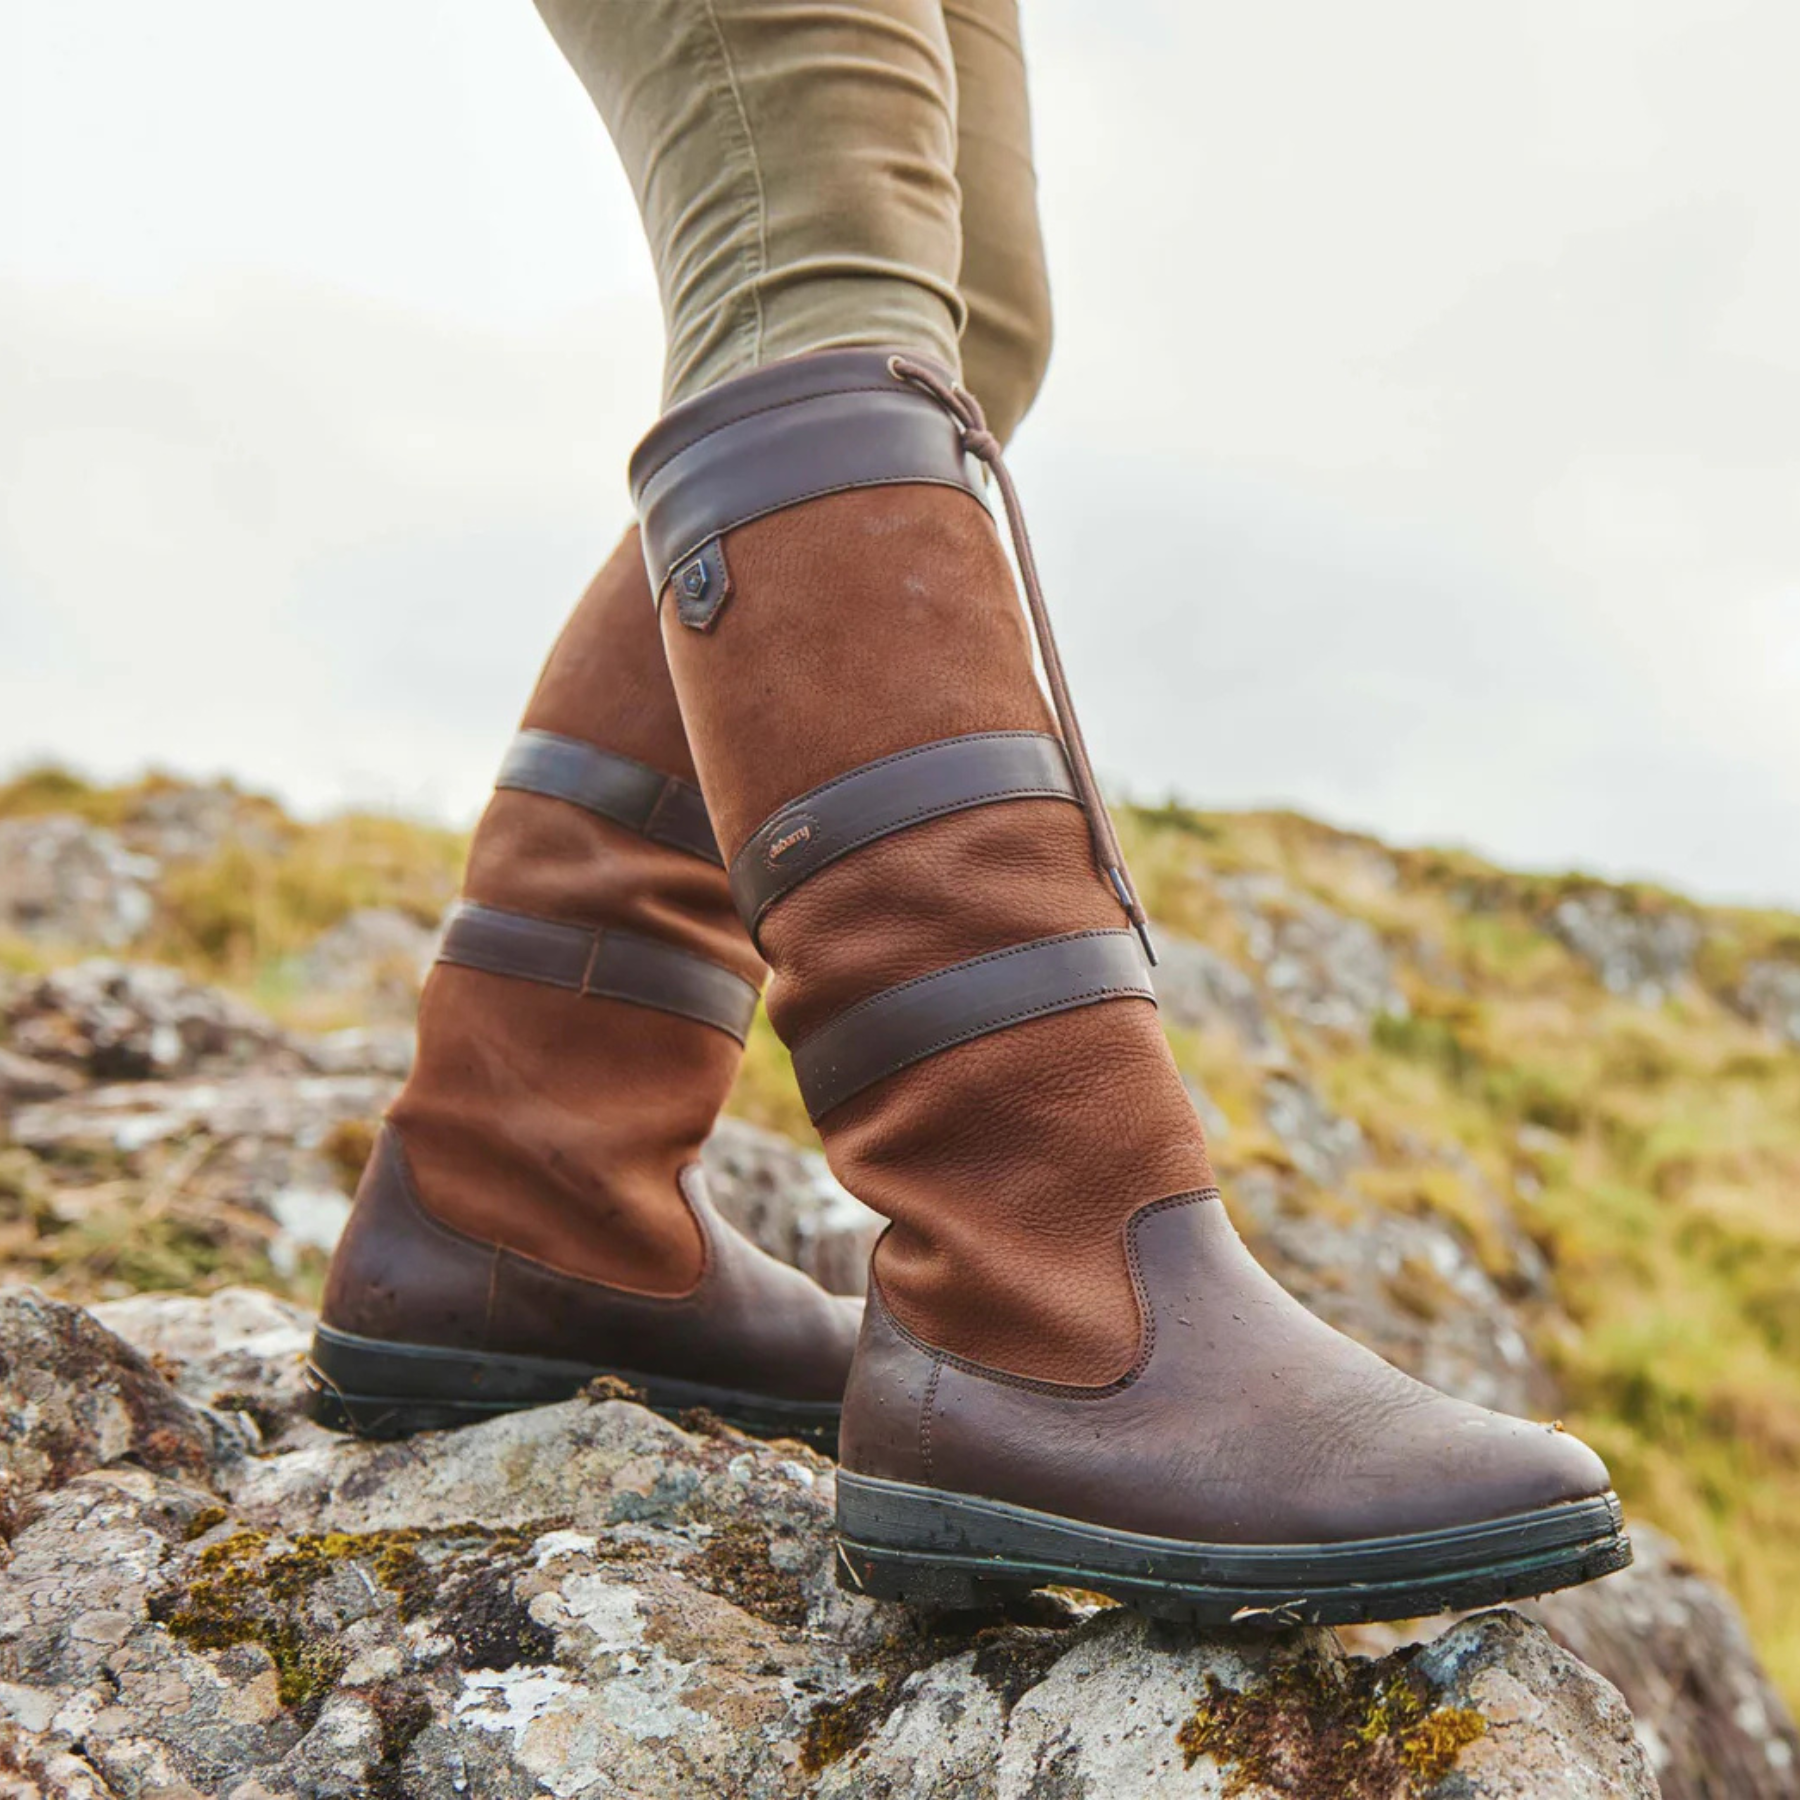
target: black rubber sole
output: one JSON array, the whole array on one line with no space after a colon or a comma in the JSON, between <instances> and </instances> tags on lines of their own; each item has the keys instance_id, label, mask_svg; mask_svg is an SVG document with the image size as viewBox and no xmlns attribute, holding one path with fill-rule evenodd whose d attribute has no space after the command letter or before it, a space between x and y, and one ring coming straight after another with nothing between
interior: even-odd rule
<instances>
[{"instance_id":1,"label":"black rubber sole","mask_svg":"<svg viewBox=\"0 0 1800 1800\"><path fill-rule=\"evenodd\" d=\"M1395 1537L1313 1545L1207 1545L1121 1532L1001 1503L840 1472L838 1482L838 1584L851 1592L939 1611L990 1610L1047 1586L1096 1591L1140 1612L1193 1624L1347 1624L1463 1611L1577 1585L1624 1568L1633 1560L1618 1501L1610 1494L1480 1524Z\"/></svg>"},{"instance_id":2,"label":"black rubber sole","mask_svg":"<svg viewBox=\"0 0 1800 1800\"><path fill-rule=\"evenodd\" d=\"M425 1431L457 1428L506 1413L571 1399L595 1380L612 1379L631 1389L651 1409L670 1418L701 1408L725 1423L759 1437L792 1438L834 1455L841 1407L836 1403L792 1401L630 1370L568 1361L424 1346L368 1338L319 1325L303 1372L311 1418L327 1428L368 1438L394 1439Z\"/></svg>"}]
</instances>

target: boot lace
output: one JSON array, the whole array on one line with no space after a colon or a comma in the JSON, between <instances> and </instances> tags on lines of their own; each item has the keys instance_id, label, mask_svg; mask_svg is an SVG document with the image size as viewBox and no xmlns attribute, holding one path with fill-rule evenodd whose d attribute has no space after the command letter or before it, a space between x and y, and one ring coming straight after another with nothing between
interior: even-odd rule
<instances>
[{"instance_id":1,"label":"boot lace","mask_svg":"<svg viewBox=\"0 0 1800 1800\"><path fill-rule=\"evenodd\" d=\"M1145 912L1132 883L1117 835L1096 779L1070 691L1017 491L1003 458L999 441L988 427L979 401L959 384L951 383L930 366L896 354L888 359L888 370L895 378L915 386L939 403L958 425L963 449L989 468L999 489L1024 590L1024 597L1063 745L1090 831L1097 868L1136 931L1151 965L1157 962Z\"/></svg>"}]
</instances>

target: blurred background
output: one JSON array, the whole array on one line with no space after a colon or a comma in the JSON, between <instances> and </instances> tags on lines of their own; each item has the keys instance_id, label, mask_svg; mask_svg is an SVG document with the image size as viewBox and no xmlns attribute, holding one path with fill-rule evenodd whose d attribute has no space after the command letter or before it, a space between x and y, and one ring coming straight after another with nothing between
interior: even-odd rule
<instances>
[{"instance_id":1,"label":"blurred background","mask_svg":"<svg viewBox=\"0 0 1800 1800\"><path fill-rule=\"evenodd\" d=\"M1036 0L1025 11L1060 338L1049 382L1016 456L1098 751L1121 789L1235 804L1283 802L1400 838L1467 841L1510 860L1657 877L1715 897L1775 901L1800 891L1800 554L1800 111L1791 104L1800 14L1780 0L1517 0L1500 7L1292 0L1252 7ZM528 4L323 2L302 14L198 0L68 7L9 0L0 65L0 457L0 764L47 753L111 775L152 762L266 783L306 809L369 799L470 818L547 640L626 516L622 461L657 404L658 311L630 200L601 128Z\"/></svg>"},{"instance_id":2,"label":"blurred background","mask_svg":"<svg viewBox=\"0 0 1800 1800\"><path fill-rule=\"evenodd\" d=\"M1059 347L1014 458L1086 722L1165 941L1164 1014L1245 1231L1307 1303L1441 1386L1575 1425L1607 1454L1643 1540L1641 1570L1564 1601L1553 1628L1626 1688L1673 1800L1800 1793L1800 1543L1800 108L1800 11L1780 0L1515 0L1025 3ZM661 336L649 263L606 137L526 0L323 0L299 10L188 0L0 1L0 1269L85 1303L246 1282L309 1303L381 1109L408 1062L412 1007L474 818L550 638L627 519L623 461L656 410ZM776 1248L854 1286L869 1225L818 1162L780 1047L762 1024L713 1158L728 1202ZM295 1429L287 1390L261 1399L269 1434Z\"/></svg>"}]
</instances>

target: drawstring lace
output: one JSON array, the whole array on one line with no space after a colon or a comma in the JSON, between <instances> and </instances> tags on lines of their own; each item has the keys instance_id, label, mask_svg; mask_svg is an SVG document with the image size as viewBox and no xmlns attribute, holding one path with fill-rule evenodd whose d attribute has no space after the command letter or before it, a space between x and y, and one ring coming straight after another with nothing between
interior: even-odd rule
<instances>
[{"instance_id":1,"label":"drawstring lace","mask_svg":"<svg viewBox=\"0 0 1800 1800\"><path fill-rule=\"evenodd\" d=\"M1071 696L1016 489L1002 457L1000 441L990 432L977 399L960 385L949 383L932 367L895 354L888 361L890 374L921 389L945 408L958 425L963 448L990 469L1000 491L1034 633L1063 743L1091 834L1097 866L1139 936L1150 964L1157 962L1145 912L1131 881L1119 841L1099 788Z\"/></svg>"}]
</instances>

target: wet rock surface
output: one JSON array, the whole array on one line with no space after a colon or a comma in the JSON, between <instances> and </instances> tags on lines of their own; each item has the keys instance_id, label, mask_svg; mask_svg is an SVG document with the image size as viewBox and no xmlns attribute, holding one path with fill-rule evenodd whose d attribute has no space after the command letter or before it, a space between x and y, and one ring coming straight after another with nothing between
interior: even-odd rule
<instances>
[{"instance_id":1,"label":"wet rock surface","mask_svg":"<svg viewBox=\"0 0 1800 1800\"><path fill-rule=\"evenodd\" d=\"M1656 1789L1624 1705L1609 1686L1517 1614L1486 1614L1375 1661L1347 1656L1329 1633L1205 1634L1048 1599L1028 1619L925 1619L841 1593L831 1577L832 1465L792 1445L754 1443L699 1417L681 1429L626 1401L577 1401L395 1445L337 1439L292 1416L304 1315L242 1292L205 1301L140 1298L109 1313L140 1348L16 1291L0 1303L4 1342L97 1345L145 1388L141 1403L185 1425L192 1454L144 1464L140 1439L60 1396L68 1449L12 1518L0 1581L0 1793L281 1800L326 1796L1007 1796L1327 1794L1358 1800L1539 1795L1649 1797ZM226 1385L259 1393L290 1422L260 1450L214 1412ZM51 1385L87 1388L91 1365L39 1357Z\"/></svg>"}]
</instances>

